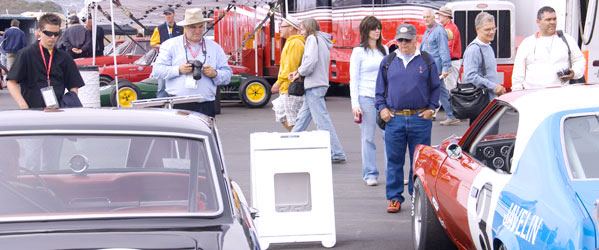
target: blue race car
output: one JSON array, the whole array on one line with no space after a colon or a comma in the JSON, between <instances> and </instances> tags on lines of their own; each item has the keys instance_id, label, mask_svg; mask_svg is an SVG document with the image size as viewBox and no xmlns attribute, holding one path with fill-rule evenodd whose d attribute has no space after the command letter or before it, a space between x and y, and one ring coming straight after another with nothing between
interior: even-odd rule
<instances>
[{"instance_id":1,"label":"blue race car","mask_svg":"<svg viewBox=\"0 0 599 250\"><path fill-rule=\"evenodd\" d=\"M470 127L463 137L450 137L437 146L417 146L414 157L413 236L415 249L445 248L476 249L597 249L599 197L599 97L599 85L570 86L513 92L495 99Z\"/></svg>"}]
</instances>

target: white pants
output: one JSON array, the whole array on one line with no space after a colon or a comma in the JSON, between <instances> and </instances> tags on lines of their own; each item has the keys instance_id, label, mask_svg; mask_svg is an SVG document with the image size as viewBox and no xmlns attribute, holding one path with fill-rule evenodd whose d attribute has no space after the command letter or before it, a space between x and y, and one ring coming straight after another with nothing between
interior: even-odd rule
<instances>
[{"instance_id":1,"label":"white pants","mask_svg":"<svg viewBox=\"0 0 599 250\"><path fill-rule=\"evenodd\" d=\"M456 87L456 86L461 65L461 60L452 60L451 62L451 66L448 73L449 73L445 79L444 80L445 86L448 91Z\"/></svg>"}]
</instances>

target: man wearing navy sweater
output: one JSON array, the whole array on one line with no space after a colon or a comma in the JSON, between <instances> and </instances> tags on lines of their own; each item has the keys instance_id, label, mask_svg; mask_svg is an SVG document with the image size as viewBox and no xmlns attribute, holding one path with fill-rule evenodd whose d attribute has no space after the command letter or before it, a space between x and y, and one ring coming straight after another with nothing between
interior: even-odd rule
<instances>
[{"instance_id":1,"label":"man wearing navy sweater","mask_svg":"<svg viewBox=\"0 0 599 250\"><path fill-rule=\"evenodd\" d=\"M401 204L405 200L402 194L404 190L404 169L406 148L408 148L411 163L416 145L421 144L430 145L432 122L432 117L439 104L440 82L435 64L430 55L425 55L416 48L417 38L416 28L412 25L406 23L398 26L395 38L399 44L398 50L383 59L380 66L375 88L376 106L382 119L386 121L385 136L385 144L387 156L386 181L386 196L390 202L386 212L397 213L401 208ZM389 66L387 73L388 82L386 85L383 76L384 68L389 56L395 56ZM408 189L409 195L413 193L412 170L410 167Z\"/></svg>"}]
</instances>

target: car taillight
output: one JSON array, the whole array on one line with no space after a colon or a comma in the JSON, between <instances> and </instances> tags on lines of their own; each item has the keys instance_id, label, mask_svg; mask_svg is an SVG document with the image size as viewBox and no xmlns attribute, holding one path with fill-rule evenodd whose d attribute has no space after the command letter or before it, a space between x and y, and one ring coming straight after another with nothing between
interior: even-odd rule
<instances>
[{"instance_id":1,"label":"car taillight","mask_svg":"<svg viewBox=\"0 0 599 250\"><path fill-rule=\"evenodd\" d=\"M599 67L599 60L594 60L596 61L593 61L592 65L595 67Z\"/></svg>"}]
</instances>

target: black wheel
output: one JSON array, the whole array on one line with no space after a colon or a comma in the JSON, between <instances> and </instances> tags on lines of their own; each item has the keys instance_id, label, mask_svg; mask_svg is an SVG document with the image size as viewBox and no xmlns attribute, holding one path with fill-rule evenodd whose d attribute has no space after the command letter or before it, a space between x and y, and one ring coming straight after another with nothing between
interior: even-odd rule
<instances>
[{"instance_id":1,"label":"black wheel","mask_svg":"<svg viewBox=\"0 0 599 250\"><path fill-rule=\"evenodd\" d=\"M258 108L262 107L268 103L270 99L271 95L271 87L269 83L265 79L258 77L248 77L242 81L239 90L240 98L245 105L251 108Z\"/></svg>"},{"instance_id":2,"label":"black wheel","mask_svg":"<svg viewBox=\"0 0 599 250\"><path fill-rule=\"evenodd\" d=\"M125 79L121 79L119 82L119 90L117 96L116 86L111 92L110 100L112 106L117 106L117 97L118 95L118 100L121 107L132 107L131 102L136 100L141 99L141 91L138 86ZM110 85L115 85L114 80Z\"/></svg>"},{"instance_id":3,"label":"black wheel","mask_svg":"<svg viewBox=\"0 0 599 250\"><path fill-rule=\"evenodd\" d=\"M221 100L220 91L220 87L217 87L215 99L215 114L221 114Z\"/></svg>"},{"instance_id":4,"label":"black wheel","mask_svg":"<svg viewBox=\"0 0 599 250\"><path fill-rule=\"evenodd\" d=\"M104 75L100 75L99 77L99 81L100 87L105 86L112 85L114 84L113 79L109 76Z\"/></svg>"},{"instance_id":5,"label":"black wheel","mask_svg":"<svg viewBox=\"0 0 599 250\"><path fill-rule=\"evenodd\" d=\"M413 240L414 249L420 250L429 249L456 249L455 245L452 243L444 229L441 225L425 192L422 182L418 179L416 179L414 189L412 209L412 218Z\"/></svg>"}]
</instances>

